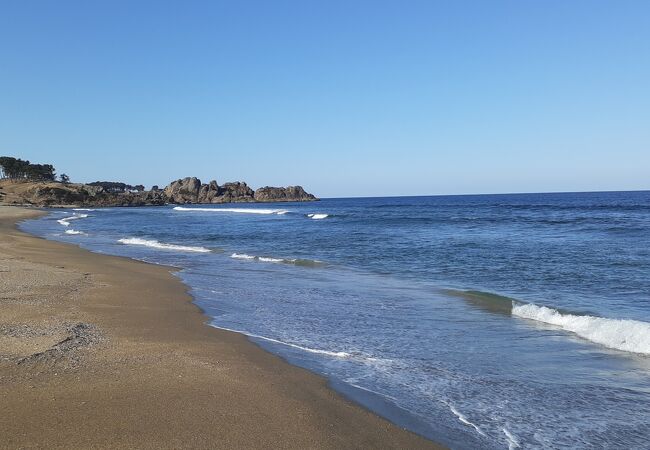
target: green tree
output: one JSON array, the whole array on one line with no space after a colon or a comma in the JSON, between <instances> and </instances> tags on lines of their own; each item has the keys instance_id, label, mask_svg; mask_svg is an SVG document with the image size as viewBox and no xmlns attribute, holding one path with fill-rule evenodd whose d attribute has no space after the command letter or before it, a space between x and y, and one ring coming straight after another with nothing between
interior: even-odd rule
<instances>
[{"instance_id":1,"label":"green tree","mask_svg":"<svg viewBox=\"0 0 650 450\"><path fill-rule=\"evenodd\" d=\"M17 158L2 156L4 157L0 157L0 164L1 176L6 178L17 179L44 180L55 181L55 170L53 166L49 164L32 164L28 161Z\"/></svg>"}]
</instances>

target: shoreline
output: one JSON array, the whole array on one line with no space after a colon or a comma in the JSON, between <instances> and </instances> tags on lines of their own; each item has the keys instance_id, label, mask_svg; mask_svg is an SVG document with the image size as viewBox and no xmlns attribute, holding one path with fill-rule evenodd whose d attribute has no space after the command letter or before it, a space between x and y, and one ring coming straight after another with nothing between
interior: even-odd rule
<instances>
[{"instance_id":1,"label":"shoreline","mask_svg":"<svg viewBox=\"0 0 650 450\"><path fill-rule=\"evenodd\" d=\"M3 310L0 317L0 390L5 413L0 420L0 445L9 447L184 448L222 447L235 448L444 448L395 425L335 392L325 378L293 365L259 347L244 335L208 326L208 317L195 305L186 285L171 273L173 269L125 258L94 253L72 245L47 240L18 231L15 223L36 216L42 212L14 207L0 207L0 266Z\"/></svg>"}]
</instances>

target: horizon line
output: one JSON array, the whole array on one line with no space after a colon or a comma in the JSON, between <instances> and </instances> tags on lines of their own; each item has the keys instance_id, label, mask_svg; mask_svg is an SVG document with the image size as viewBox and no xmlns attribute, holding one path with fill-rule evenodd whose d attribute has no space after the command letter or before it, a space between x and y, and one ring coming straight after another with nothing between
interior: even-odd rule
<instances>
[{"instance_id":1,"label":"horizon line","mask_svg":"<svg viewBox=\"0 0 650 450\"><path fill-rule=\"evenodd\" d=\"M486 193L472 193L450 194L428 194L406 195L390 195L368 196L356 196L334 197L317 197L321 200L333 199L360 199L383 198L402 198L441 197L450 197L473 196L502 195L537 195L560 194L586 194L609 193L633 193L650 192L650 189L635 189L631 190L604 190L582 191L554 191L532 192L508 192Z\"/></svg>"}]
</instances>

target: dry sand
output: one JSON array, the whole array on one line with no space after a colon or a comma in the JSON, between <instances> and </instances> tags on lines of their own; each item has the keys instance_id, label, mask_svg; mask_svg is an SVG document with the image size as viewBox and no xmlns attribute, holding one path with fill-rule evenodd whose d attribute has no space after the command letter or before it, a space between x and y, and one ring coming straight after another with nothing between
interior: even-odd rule
<instances>
[{"instance_id":1,"label":"dry sand","mask_svg":"<svg viewBox=\"0 0 650 450\"><path fill-rule=\"evenodd\" d=\"M36 215L38 211L0 206L0 448L394 448L407 449L440 447L400 428L350 402L328 388L324 379L287 363L250 343L244 336L205 326L206 317L193 305L184 285L170 273L170 269L117 257L94 254L73 246L36 238L15 230L15 221Z\"/></svg>"}]
</instances>

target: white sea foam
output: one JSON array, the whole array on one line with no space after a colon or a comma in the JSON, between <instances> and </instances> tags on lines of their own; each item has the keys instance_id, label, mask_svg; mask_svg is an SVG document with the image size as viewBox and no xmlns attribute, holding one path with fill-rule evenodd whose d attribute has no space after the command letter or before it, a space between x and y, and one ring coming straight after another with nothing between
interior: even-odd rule
<instances>
[{"instance_id":1,"label":"white sea foam","mask_svg":"<svg viewBox=\"0 0 650 450\"><path fill-rule=\"evenodd\" d=\"M71 235L81 235L85 234L84 232L75 230L73 229L68 229L64 231L66 232L64 233Z\"/></svg>"},{"instance_id":2,"label":"white sea foam","mask_svg":"<svg viewBox=\"0 0 650 450\"><path fill-rule=\"evenodd\" d=\"M232 253L230 258L236 259L269 263L280 263L299 266L306 267L313 267L320 266L324 264L323 262L318 260L300 259L292 258L294 259L282 258L278 258L261 256L251 255L244 253Z\"/></svg>"},{"instance_id":3,"label":"white sea foam","mask_svg":"<svg viewBox=\"0 0 650 450\"><path fill-rule=\"evenodd\" d=\"M520 445L518 439L508 430L504 427L502 429L507 439L508 443L508 448L509 450L513 450L520 447Z\"/></svg>"},{"instance_id":4,"label":"white sea foam","mask_svg":"<svg viewBox=\"0 0 650 450\"><path fill-rule=\"evenodd\" d=\"M468 420L466 416L457 410L454 406L450 404L445 402L445 404L449 407L452 412L459 420L460 421L466 425L473 427L480 435L485 436L486 436L484 432L475 424Z\"/></svg>"},{"instance_id":5,"label":"white sea foam","mask_svg":"<svg viewBox=\"0 0 650 450\"><path fill-rule=\"evenodd\" d=\"M74 208L73 211L96 211L96 209L84 208Z\"/></svg>"},{"instance_id":6,"label":"white sea foam","mask_svg":"<svg viewBox=\"0 0 650 450\"><path fill-rule=\"evenodd\" d=\"M518 317L545 323L557 326L564 330L571 332L589 341L614 349L646 355L650 355L650 323L641 321L604 318L584 315L563 314L552 308L530 304L513 304L512 315Z\"/></svg>"},{"instance_id":7,"label":"white sea foam","mask_svg":"<svg viewBox=\"0 0 650 450\"><path fill-rule=\"evenodd\" d=\"M329 217L329 214L321 213L312 213L307 215L307 217L308 217L315 220L325 219L325 218Z\"/></svg>"},{"instance_id":8,"label":"white sea foam","mask_svg":"<svg viewBox=\"0 0 650 450\"><path fill-rule=\"evenodd\" d=\"M312 353L321 354L337 358L348 358L352 356L350 353L340 351L340 352L331 351L311 348L302 346L296 344L284 342L279 340L246 332L244 331L238 330L222 327L212 324L213 327L228 331L239 333L254 338L298 349L308 352Z\"/></svg>"},{"instance_id":9,"label":"white sea foam","mask_svg":"<svg viewBox=\"0 0 650 450\"><path fill-rule=\"evenodd\" d=\"M290 211L282 209L272 209L250 208L194 208L182 207L178 206L173 208L174 210L179 211L206 212L246 213L251 214L260 214L267 215L274 214L281 215L285 214Z\"/></svg>"},{"instance_id":10,"label":"white sea foam","mask_svg":"<svg viewBox=\"0 0 650 450\"><path fill-rule=\"evenodd\" d=\"M285 262L285 260L281 258L262 257L258 257L258 260L262 262Z\"/></svg>"},{"instance_id":11,"label":"white sea foam","mask_svg":"<svg viewBox=\"0 0 650 450\"><path fill-rule=\"evenodd\" d=\"M162 243L158 241L154 240L149 240L138 238L122 238L117 241L123 244L143 246L160 249L192 252L207 253L211 252L211 250L204 247L199 247L178 245L172 244Z\"/></svg>"},{"instance_id":12,"label":"white sea foam","mask_svg":"<svg viewBox=\"0 0 650 450\"><path fill-rule=\"evenodd\" d=\"M257 257L256 256L245 254L232 253L231 258L238 259L253 260Z\"/></svg>"},{"instance_id":13,"label":"white sea foam","mask_svg":"<svg viewBox=\"0 0 650 450\"><path fill-rule=\"evenodd\" d=\"M69 226L71 220L76 220L84 218L86 218L89 216L86 214L75 214L72 216L68 217L57 220L58 223L64 226Z\"/></svg>"},{"instance_id":14,"label":"white sea foam","mask_svg":"<svg viewBox=\"0 0 650 450\"><path fill-rule=\"evenodd\" d=\"M238 253L232 253L231 258L237 259L250 260L256 260L261 262L280 263L292 263L296 261L294 258L294 260L279 258L267 257L251 255L243 253L242 254Z\"/></svg>"}]
</instances>

